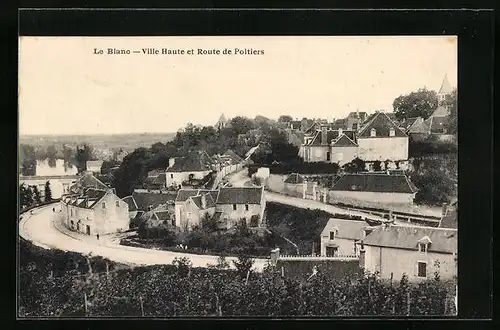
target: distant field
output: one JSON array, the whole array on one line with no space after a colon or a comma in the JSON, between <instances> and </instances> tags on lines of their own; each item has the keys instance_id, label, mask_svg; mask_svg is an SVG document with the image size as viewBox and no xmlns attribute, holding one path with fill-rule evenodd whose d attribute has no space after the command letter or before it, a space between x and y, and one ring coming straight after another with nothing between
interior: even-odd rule
<instances>
[{"instance_id":1,"label":"distant field","mask_svg":"<svg viewBox=\"0 0 500 330\"><path fill-rule=\"evenodd\" d=\"M96 148L117 149L122 149L128 151L132 151L140 147L149 147L153 144L159 142L165 143L172 140L175 136L176 133L143 133L141 134L128 134L106 135L29 135L20 136L20 144L27 144L35 146L45 148L51 145L56 145L56 147L60 147L64 144L72 146L80 145L86 142Z\"/></svg>"}]
</instances>

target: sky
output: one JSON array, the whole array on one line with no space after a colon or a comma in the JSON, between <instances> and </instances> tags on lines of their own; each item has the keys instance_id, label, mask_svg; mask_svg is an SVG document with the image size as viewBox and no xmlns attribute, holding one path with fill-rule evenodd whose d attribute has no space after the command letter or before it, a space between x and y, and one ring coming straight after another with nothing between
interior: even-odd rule
<instances>
[{"instance_id":1,"label":"sky","mask_svg":"<svg viewBox=\"0 0 500 330\"><path fill-rule=\"evenodd\" d=\"M352 111L392 110L392 103L396 97L424 87L438 91L445 74L453 87L457 87L457 38L449 36L373 37L294 36L278 37L20 37L19 56L19 131L21 135L44 134L106 134L174 132L188 124L214 125L223 112L226 117L262 115L275 120L284 113L296 118L342 118ZM263 51L264 55L197 55L198 50L229 49L234 53L235 48ZM162 48L173 50L194 50L194 55L161 55ZM131 55L107 54L107 48L131 50ZM133 52L155 47L161 54L149 55ZM104 54L95 54L94 49L102 49Z\"/></svg>"}]
</instances>

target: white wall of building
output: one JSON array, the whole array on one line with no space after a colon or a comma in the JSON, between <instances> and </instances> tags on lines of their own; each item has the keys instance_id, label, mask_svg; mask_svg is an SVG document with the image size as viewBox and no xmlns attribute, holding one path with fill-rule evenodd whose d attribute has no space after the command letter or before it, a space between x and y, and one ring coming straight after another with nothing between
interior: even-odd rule
<instances>
[{"instance_id":1,"label":"white wall of building","mask_svg":"<svg viewBox=\"0 0 500 330\"><path fill-rule=\"evenodd\" d=\"M397 193L368 192L352 191L337 191L329 190L329 201L332 202L356 203L358 201L368 202L374 204L380 203L385 205L390 204L406 204L408 205L413 204L413 201L415 194Z\"/></svg>"},{"instance_id":2,"label":"white wall of building","mask_svg":"<svg viewBox=\"0 0 500 330\"><path fill-rule=\"evenodd\" d=\"M377 137L375 138L359 138L357 140L359 147L358 153L360 158L366 161L373 161L377 160L381 161L390 160L408 160L408 151L409 141L408 137Z\"/></svg>"},{"instance_id":3,"label":"white wall of building","mask_svg":"<svg viewBox=\"0 0 500 330\"><path fill-rule=\"evenodd\" d=\"M417 250L411 250L370 246L365 246L365 270L372 272L380 271L380 277L386 279L390 279L392 272L394 280L399 281L405 272L408 276L409 280L418 280L425 279L417 276L417 262L427 262L427 278L434 278L434 273L437 269L434 263L439 260L439 273L442 279L452 279L456 274L455 258L452 254L436 253L435 252L421 253Z\"/></svg>"}]
</instances>

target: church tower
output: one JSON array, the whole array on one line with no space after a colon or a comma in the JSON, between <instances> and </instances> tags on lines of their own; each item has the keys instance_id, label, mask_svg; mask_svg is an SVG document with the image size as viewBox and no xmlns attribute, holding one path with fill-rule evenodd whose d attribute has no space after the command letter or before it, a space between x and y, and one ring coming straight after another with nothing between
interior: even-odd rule
<instances>
[{"instance_id":1,"label":"church tower","mask_svg":"<svg viewBox=\"0 0 500 330\"><path fill-rule=\"evenodd\" d=\"M452 88L448 80L447 75L446 73L445 75L438 93L438 98L439 102L441 102L445 100L446 96L447 95L451 93L453 89Z\"/></svg>"},{"instance_id":2,"label":"church tower","mask_svg":"<svg viewBox=\"0 0 500 330\"><path fill-rule=\"evenodd\" d=\"M223 113L221 115L218 121L215 126L215 128L220 130L224 128L226 126L227 122L227 120Z\"/></svg>"}]
</instances>

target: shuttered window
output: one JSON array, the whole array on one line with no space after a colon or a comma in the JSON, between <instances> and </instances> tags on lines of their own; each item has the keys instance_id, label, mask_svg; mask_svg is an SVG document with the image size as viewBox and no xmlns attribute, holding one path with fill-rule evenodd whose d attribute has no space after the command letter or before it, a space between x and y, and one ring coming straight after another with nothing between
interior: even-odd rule
<instances>
[{"instance_id":1,"label":"shuttered window","mask_svg":"<svg viewBox=\"0 0 500 330\"><path fill-rule=\"evenodd\" d=\"M417 276L420 277L427 277L427 263L423 262L418 262L418 271Z\"/></svg>"}]
</instances>

